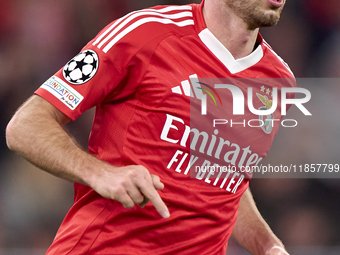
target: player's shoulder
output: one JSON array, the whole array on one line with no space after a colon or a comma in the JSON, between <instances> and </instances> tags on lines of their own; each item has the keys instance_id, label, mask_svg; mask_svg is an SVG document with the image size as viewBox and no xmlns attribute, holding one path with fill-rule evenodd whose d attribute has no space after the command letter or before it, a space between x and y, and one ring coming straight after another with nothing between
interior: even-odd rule
<instances>
[{"instance_id":1,"label":"player's shoulder","mask_svg":"<svg viewBox=\"0 0 340 255\"><path fill-rule=\"evenodd\" d=\"M171 34L184 35L193 31L194 22L192 9L192 5L181 5L179 6L171 5L165 6L157 6L132 12L116 20L103 29L92 41L92 45L106 53L113 49L117 45L122 45L136 48L140 48L149 43L150 42L159 40Z\"/></svg>"},{"instance_id":2,"label":"player's shoulder","mask_svg":"<svg viewBox=\"0 0 340 255\"><path fill-rule=\"evenodd\" d=\"M295 78L294 74L287 63L281 58L267 42L263 39L262 41L262 45L264 49L264 53L266 58L273 66L283 79L284 78Z\"/></svg>"}]
</instances>

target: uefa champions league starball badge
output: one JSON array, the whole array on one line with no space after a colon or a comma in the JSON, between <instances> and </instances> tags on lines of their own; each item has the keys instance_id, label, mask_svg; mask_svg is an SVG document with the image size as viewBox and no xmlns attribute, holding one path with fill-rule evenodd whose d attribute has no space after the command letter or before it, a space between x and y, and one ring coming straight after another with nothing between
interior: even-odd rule
<instances>
[{"instance_id":1,"label":"uefa champions league starball badge","mask_svg":"<svg viewBox=\"0 0 340 255\"><path fill-rule=\"evenodd\" d=\"M63 75L66 80L72 84L76 85L80 85L85 83L89 81L96 73L99 65L98 56L96 52L92 50L85 50L77 55L67 63L64 67L63 71Z\"/></svg>"}]
</instances>

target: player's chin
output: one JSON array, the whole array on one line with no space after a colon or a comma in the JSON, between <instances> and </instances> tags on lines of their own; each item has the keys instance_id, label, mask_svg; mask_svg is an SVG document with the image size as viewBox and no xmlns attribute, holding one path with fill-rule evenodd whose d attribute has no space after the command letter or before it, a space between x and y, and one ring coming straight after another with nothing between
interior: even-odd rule
<instances>
[{"instance_id":1,"label":"player's chin","mask_svg":"<svg viewBox=\"0 0 340 255\"><path fill-rule=\"evenodd\" d=\"M258 27L270 27L275 25L279 22L280 18L280 14L281 12L274 11L270 10L272 11L267 11L263 16L263 17L259 22Z\"/></svg>"}]
</instances>

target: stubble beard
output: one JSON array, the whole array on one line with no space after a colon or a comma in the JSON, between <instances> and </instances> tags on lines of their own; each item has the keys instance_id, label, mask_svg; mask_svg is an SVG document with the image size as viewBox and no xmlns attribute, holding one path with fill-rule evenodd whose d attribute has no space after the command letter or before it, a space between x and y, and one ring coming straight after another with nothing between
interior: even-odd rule
<instances>
[{"instance_id":1,"label":"stubble beard","mask_svg":"<svg viewBox=\"0 0 340 255\"><path fill-rule=\"evenodd\" d=\"M272 13L266 14L260 11L258 12L253 11L253 15L249 14L248 16L244 17L244 19L248 25L249 30L250 29L253 29L263 27L269 27L273 26L277 24L280 18L280 13Z\"/></svg>"},{"instance_id":2,"label":"stubble beard","mask_svg":"<svg viewBox=\"0 0 340 255\"><path fill-rule=\"evenodd\" d=\"M232 9L235 13L237 15L244 20L244 22L248 25L248 29L252 30L261 27L268 27L276 25L279 21L282 8L275 10L268 10L266 11L261 8L260 5L255 3L256 2L251 3L242 0L240 1L230 0L226 0L227 6Z\"/></svg>"}]
</instances>

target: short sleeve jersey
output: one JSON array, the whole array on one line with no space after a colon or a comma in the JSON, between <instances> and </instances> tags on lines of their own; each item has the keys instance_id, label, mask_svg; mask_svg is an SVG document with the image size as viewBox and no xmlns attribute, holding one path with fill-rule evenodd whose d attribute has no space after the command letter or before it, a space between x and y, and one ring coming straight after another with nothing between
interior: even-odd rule
<instances>
[{"instance_id":1,"label":"short sleeve jersey","mask_svg":"<svg viewBox=\"0 0 340 255\"><path fill-rule=\"evenodd\" d=\"M153 174L158 175L166 187L159 193L171 213L170 219L162 219L150 202L143 208L125 209L119 202L102 197L89 187L75 183L75 201L65 218L47 254L224 254L235 223L241 196L248 187L250 176L237 172L230 172L214 176L211 172L195 171L194 166L230 165L238 168L255 165L265 158L279 126L246 127L234 128L227 126L209 128L206 123L191 127L191 116L196 115L205 122L201 113L191 112L191 108L201 109L202 95L208 95L208 88L193 80L203 78L278 78L277 85L252 84L253 94L257 93L253 103L256 109L266 106L273 96L274 86L280 91L281 87L294 85L283 80L294 77L286 65L259 35L257 46L251 54L237 61L206 27L202 13L203 3L179 6L160 6L133 12L111 23L83 48L81 52L41 86L35 93L48 101L73 120L90 108L97 107L89 143L89 153L116 166L143 165ZM230 119L233 99L229 99L217 108L224 119ZM247 109L242 119L255 119ZM280 106L272 115L277 119L281 119ZM209 97L208 109L211 113L215 107ZM248 90L244 84L238 88L246 94Z\"/></svg>"}]
</instances>

